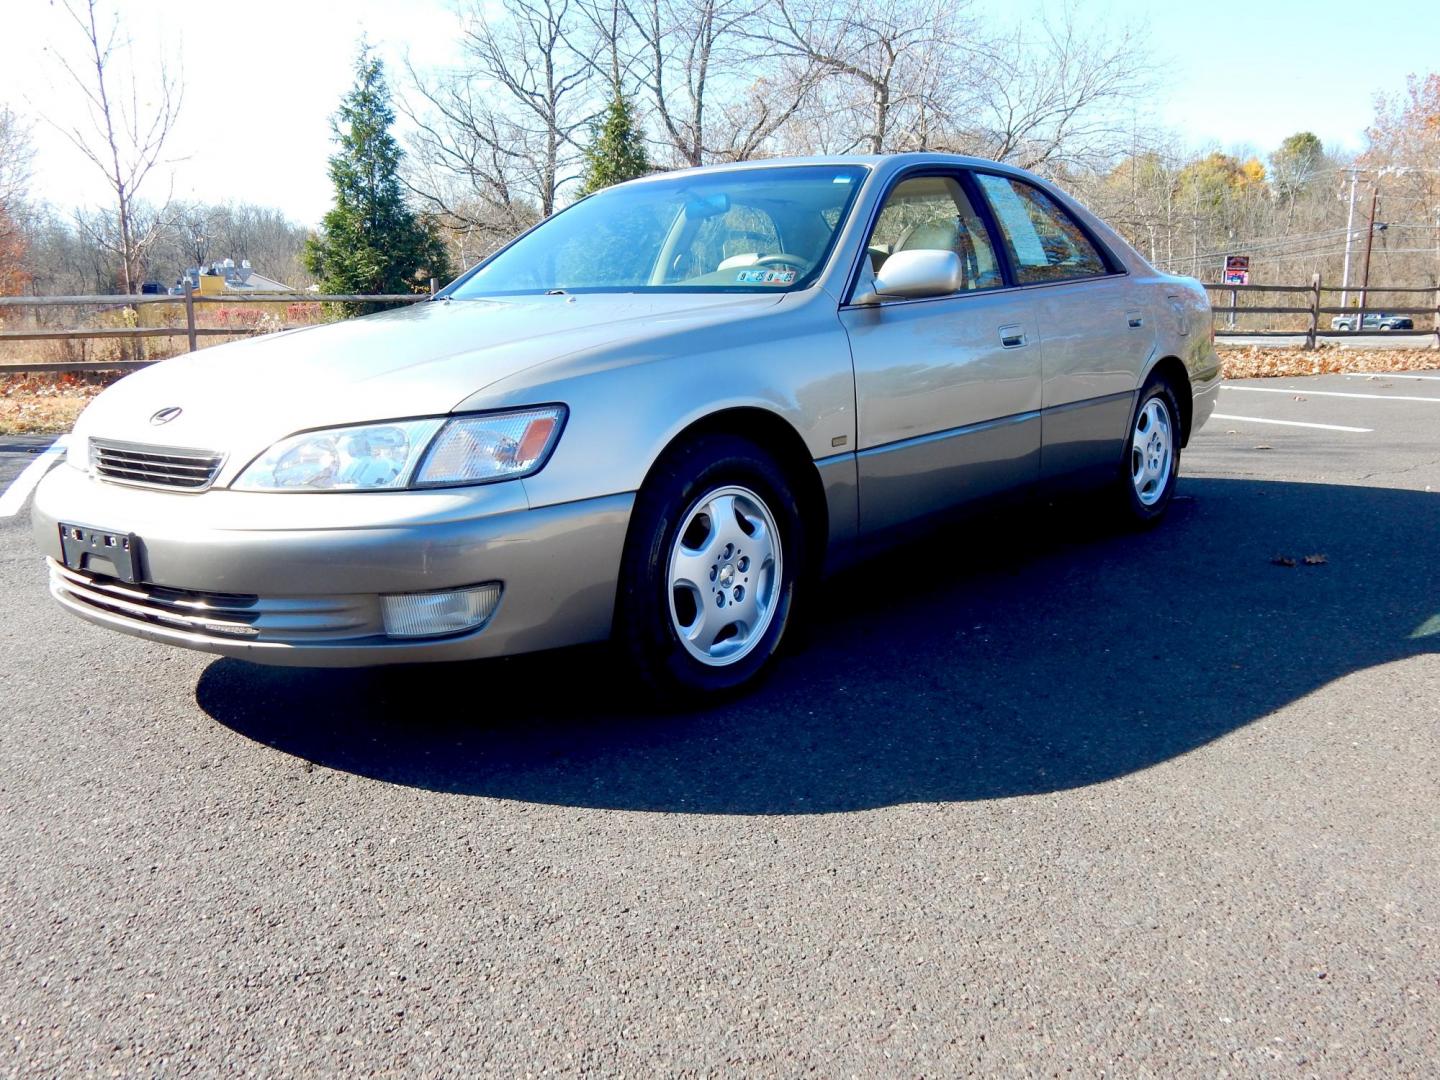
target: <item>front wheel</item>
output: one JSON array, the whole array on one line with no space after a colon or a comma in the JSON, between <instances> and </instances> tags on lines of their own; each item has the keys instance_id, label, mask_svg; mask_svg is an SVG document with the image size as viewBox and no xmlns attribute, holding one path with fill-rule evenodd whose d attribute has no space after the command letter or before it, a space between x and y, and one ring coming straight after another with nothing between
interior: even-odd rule
<instances>
[{"instance_id":1,"label":"front wheel","mask_svg":"<svg viewBox=\"0 0 1440 1080\"><path fill-rule=\"evenodd\" d=\"M718 435L699 438L665 457L638 496L622 565L616 612L615 637L641 678L661 700L736 689L757 677L775 655L788 624L805 558L804 528L783 470L763 449L737 437Z\"/></svg>"},{"instance_id":2,"label":"front wheel","mask_svg":"<svg viewBox=\"0 0 1440 1080\"><path fill-rule=\"evenodd\" d=\"M1157 521L1164 513L1172 499L1178 474L1182 436L1179 405L1172 388L1163 378L1151 378L1141 391L1126 444L1121 473L1116 482L1116 497L1124 519L1133 524L1145 525Z\"/></svg>"}]
</instances>

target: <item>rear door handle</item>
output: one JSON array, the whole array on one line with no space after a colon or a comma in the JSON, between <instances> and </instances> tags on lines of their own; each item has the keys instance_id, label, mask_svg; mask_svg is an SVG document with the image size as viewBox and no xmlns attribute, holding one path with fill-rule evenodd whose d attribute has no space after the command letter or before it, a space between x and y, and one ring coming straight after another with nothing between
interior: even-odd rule
<instances>
[{"instance_id":1,"label":"rear door handle","mask_svg":"<svg viewBox=\"0 0 1440 1080\"><path fill-rule=\"evenodd\" d=\"M1020 348L1026 344L1026 336L1022 326L1018 324L1010 324L999 327L999 332L1002 348Z\"/></svg>"},{"instance_id":2,"label":"rear door handle","mask_svg":"<svg viewBox=\"0 0 1440 1080\"><path fill-rule=\"evenodd\" d=\"M1130 328L1139 328L1143 326L1143 316L1141 312L1132 311L1127 314L1127 320Z\"/></svg>"}]
</instances>

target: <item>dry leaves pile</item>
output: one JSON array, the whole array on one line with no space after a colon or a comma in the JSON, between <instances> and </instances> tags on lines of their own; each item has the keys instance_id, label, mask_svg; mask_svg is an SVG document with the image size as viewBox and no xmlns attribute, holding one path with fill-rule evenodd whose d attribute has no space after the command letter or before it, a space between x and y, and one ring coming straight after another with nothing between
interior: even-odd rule
<instances>
[{"instance_id":1,"label":"dry leaves pile","mask_svg":"<svg viewBox=\"0 0 1440 1080\"><path fill-rule=\"evenodd\" d=\"M67 373L59 375L22 375L0 376L0 435L35 434L58 434L69 430L85 405L117 376L100 373Z\"/></svg>"},{"instance_id":2,"label":"dry leaves pile","mask_svg":"<svg viewBox=\"0 0 1440 1080\"><path fill-rule=\"evenodd\" d=\"M1354 373L1380 373L1440 369L1440 354L1432 349L1359 349L1325 345L1310 351L1294 348L1256 346L1232 347L1217 345L1225 377L1229 379L1303 376L1321 374Z\"/></svg>"}]
</instances>

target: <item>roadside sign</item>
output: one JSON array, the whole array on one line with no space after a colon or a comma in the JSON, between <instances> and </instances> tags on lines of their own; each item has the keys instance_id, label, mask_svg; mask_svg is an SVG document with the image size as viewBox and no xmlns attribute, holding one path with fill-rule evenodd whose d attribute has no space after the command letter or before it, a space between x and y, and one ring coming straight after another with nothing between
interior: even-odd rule
<instances>
[{"instance_id":1,"label":"roadside sign","mask_svg":"<svg viewBox=\"0 0 1440 1080\"><path fill-rule=\"evenodd\" d=\"M1226 255L1222 283L1228 285L1249 285L1250 256Z\"/></svg>"}]
</instances>

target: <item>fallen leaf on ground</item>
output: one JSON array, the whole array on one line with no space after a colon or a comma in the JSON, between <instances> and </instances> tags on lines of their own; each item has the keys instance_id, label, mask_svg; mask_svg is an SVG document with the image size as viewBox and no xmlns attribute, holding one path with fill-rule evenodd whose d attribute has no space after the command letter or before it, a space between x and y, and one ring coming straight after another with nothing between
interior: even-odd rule
<instances>
[{"instance_id":1,"label":"fallen leaf on ground","mask_svg":"<svg viewBox=\"0 0 1440 1080\"><path fill-rule=\"evenodd\" d=\"M1267 377L1289 377L1322 374L1368 374L1381 375L1396 372L1440 369L1440 358L1434 348L1394 349L1349 348L1342 345L1328 343L1313 351L1294 347L1228 346L1221 341L1216 348L1222 360L1224 377L1228 379Z\"/></svg>"}]
</instances>

